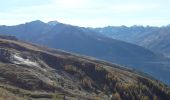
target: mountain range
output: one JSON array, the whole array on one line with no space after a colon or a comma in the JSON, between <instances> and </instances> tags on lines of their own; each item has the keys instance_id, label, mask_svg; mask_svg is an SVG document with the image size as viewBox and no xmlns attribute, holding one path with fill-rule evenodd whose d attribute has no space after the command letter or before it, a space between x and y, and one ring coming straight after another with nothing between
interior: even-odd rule
<instances>
[{"instance_id":1,"label":"mountain range","mask_svg":"<svg viewBox=\"0 0 170 100\"><path fill-rule=\"evenodd\" d=\"M59 50L51 49L33 44L27 43L23 41L19 40L12 36L1 36L0 39L0 100L170 100L170 87L159 81L143 73L133 70L125 68L125 67L113 64L98 60L94 58L73 54Z\"/></svg>"},{"instance_id":2,"label":"mountain range","mask_svg":"<svg viewBox=\"0 0 170 100\"><path fill-rule=\"evenodd\" d=\"M124 41L135 44L142 46L151 50L155 52L161 53L165 55L165 56L169 56L170 52L170 26L168 25L169 26L156 27L146 26L148 27L140 26L130 26L132 27L121 26L119 27L111 26L100 28L96 28L92 30L96 30L95 31L112 38Z\"/></svg>"},{"instance_id":3,"label":"mountain range","mask_svg":"<svg viewBox=\"0 0 170 100\"><path fill-rule=\"evenodd\" d=\"M121 65L130 68L145 72L162 81L168 84L170 84L169 74L170 72L170 67L169 58L165 57L163 56L165 55L158 54L148 49L141 46L139 46L135 44L125 42L121 40L115 39L112 38L104 35L96 31L97 30L87 28L70 25L54 21L47 23L42 22L42 21L37 20L35 21L13 26L0 26L0 34L10 35L15 36L20 40L38 44L42 46L47 47L64 50L65 51L72 53L80 54L82 55L94 57L98 59L103 60ZM134 35L128 35L125 37L136 36Z\"/></svg>"}]
</instances>

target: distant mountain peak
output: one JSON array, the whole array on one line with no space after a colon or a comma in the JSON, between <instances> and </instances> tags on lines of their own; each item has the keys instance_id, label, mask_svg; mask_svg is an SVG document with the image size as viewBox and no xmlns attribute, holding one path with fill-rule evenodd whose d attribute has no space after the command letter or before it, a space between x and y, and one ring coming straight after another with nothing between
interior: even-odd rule
<instances>
[{"instance_id":1,"label":"distant mountain peak","mask_svg":"<svg viewBox=\"0 0 170 100\"><path fill-rule=\"evenodd\" d=\"M34 21L33 21L25 23L26 24L32 24L37 25L46 24L42 21L40 20L36 20Z\"/></svg>"},{"instance_id":2,"label":"distant mountain peak","mask_svg":"<svg viewBox=\"0 0 170 100\"><path fill-rule=\"evenodd\" d=\"M58 24L59 24L61 23L55 20L53 21L49 21L47 24L54 26Z\"/></svg>"},{"instance_id":3,"label":"distant mountain peak","mask_svg":"<svg viewBox=\"0 0 170 100\"><path fill-rule=\"evenodd\" d=\"M39 20L35 20L30 22L28 23L45 23L43 21Z\"/></svg>"}]
</instances>

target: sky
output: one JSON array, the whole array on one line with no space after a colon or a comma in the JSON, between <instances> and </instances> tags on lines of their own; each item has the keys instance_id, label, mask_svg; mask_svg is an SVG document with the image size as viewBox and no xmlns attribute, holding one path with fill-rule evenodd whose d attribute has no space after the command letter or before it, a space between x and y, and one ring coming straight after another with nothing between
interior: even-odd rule
<instances>
[{"instance_id":1,"label":"sky","mask_svg":"<svg viewBox=\"0 0 170 100\"><path fill-rule=\"evenodd\" d=\"M116 26L127 25L125 26L141 25L160 26L169 25L170 23L170 0L0 0L0 25L14 25L32 21L35 20L40 20L44 22L52 21L55 20L60 22L63 23L80 26L85 27L97 27L112 26Z\"/></svg>"}]
</instances>

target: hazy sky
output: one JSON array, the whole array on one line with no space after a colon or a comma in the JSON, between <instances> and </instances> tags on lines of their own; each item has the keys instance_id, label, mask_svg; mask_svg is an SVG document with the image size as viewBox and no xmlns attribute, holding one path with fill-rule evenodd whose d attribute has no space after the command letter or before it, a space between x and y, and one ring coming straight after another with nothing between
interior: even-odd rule
<instances>
[{"instance_id":1,"label":"hazy sky","mask_svg":"<svg viewBox=\"0 0 170 100\"><path fill-rule=\"evenodd\" d=\"M18 24L35 20L41 20L45 22L51 21L52 20L56 20L60 22L74 25L83 26L88 27L86 26L95 27L99 27L111 25L116 26L125 25L129 26L134 25L145 25L160 26L170 24L170 0L0 0L0 25L11 25Z\"/></svg>"}]
</instances>

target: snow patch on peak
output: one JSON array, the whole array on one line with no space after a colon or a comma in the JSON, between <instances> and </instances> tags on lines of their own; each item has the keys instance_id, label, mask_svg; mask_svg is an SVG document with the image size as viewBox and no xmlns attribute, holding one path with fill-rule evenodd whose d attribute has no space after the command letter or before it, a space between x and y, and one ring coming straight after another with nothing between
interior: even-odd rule
<instances>
[{"instance_id":1,"label":"snow patch on peak","mask_svg":"<svg viewBox=\"0 0 170 100\"><path fill-rule=\"evenodd\" d=\"M60 24L60 22L56 21L51 21L46 24L53 26L54 26L58 24Z\"/></svg>"}]
</instances>

